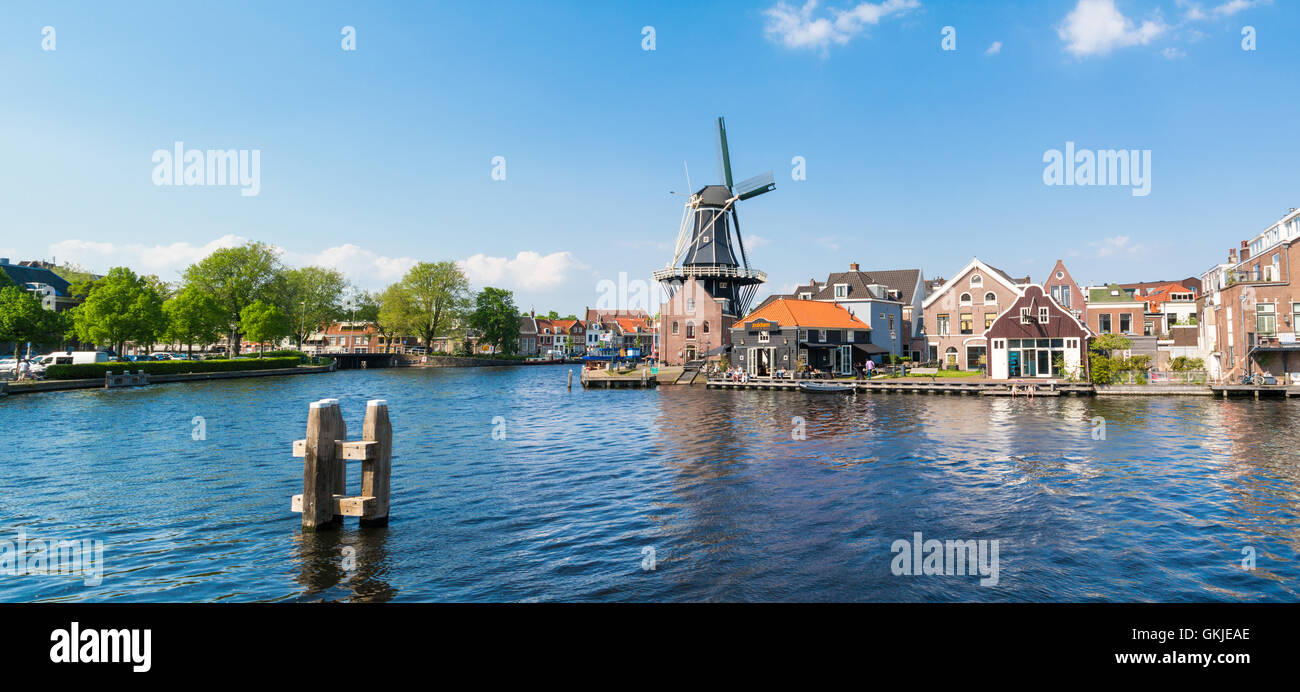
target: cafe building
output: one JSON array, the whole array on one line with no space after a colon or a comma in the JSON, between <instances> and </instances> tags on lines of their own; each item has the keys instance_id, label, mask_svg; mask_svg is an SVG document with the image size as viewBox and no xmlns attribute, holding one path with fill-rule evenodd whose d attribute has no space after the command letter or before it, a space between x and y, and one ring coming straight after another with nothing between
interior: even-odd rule
<instances>
[{"instance_id":1,"label":"cafe building","mask_svg":"<svg viewBox=\"0 0 1300 692\"><path fill-rule=\"evenodd\" d=\"M989 345L988 374L992 379L1051 378L1083 377L1088 338L1094 334L1072 312L1065 309L1039 286L1031 284L1024 289L1023 294L995 319L984 335Z\"/></svg>"},{"instance_id":2,"label":"cafe building","mask_svg":"<svg viewBox=\"0 0 1300 692\"><path fill-rule=\"evenodd\" d=\"M755 377L768 377L778 372L795 373L814 371L835 376L851 375L870 358L881 364L888 350L871 342L871 327L845 309L833 303L809 300L779 299L767 303L735 324L731 330L731 362Z\"/></svg>"}]
</instances>

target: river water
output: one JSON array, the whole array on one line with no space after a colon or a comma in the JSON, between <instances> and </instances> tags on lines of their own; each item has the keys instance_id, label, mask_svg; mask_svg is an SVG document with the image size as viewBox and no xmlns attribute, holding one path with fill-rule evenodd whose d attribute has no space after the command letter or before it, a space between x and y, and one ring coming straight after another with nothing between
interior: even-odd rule
<instances>
[{"instance_id":1,"label":"river water","mask_svg":"<svg viewBox=\"0 0 1300 692\"><path fill-rule=\"evenodd\" d=\"M103 581L58 574L0 575L0 601L702 601L1291 601L1300 596L1300 435L1295 424L1300 402L1198 398L1020 399L931 395L842 395L665 387L658 390L565 390L568 366L379 370L13 396L0 400L0 436L8 453L0 470L0 538L103 540ZM301 491L301 460L291 457L291 440L303 438L309 401L336 396L355 439L368 398L387 399L394 430L393 510L389 528L360 530L352 518L339 531L305 535L288 499ZM898 574L895 541L912 542L919 531L922 540L985 541L987 559L997 545L997 584L977 574ZM193 439L201 416L207 439Z\"/></svg>"}]
</instances>

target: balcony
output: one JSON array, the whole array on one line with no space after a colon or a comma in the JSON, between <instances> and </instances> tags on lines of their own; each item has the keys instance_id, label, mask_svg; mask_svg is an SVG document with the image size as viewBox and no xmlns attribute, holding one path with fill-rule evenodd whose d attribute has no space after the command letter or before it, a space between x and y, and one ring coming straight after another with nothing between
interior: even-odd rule
<instances>
[{"instance_id":1,"label":"balcony","mask_svg":"<svg viewBox=\"0 0 1300 692\"><path fill-rule=\"evenodd\" d=\"M1262 283L1266 284L1281 283L1285 283L1280 277L1280 272L1269 266L1258 271L1254 270L1240 270L1227 272L1225 283L1225 287L1242 283Z\"/></svg>"}]
</instances>

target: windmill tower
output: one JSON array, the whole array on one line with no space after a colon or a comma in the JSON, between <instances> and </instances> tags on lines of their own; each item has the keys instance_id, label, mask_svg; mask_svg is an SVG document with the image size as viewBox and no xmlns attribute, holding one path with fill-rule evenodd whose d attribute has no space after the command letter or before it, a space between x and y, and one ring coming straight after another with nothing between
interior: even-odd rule
<instances>
[{"instance_id":1,"label":"windmill tower","mask_svg":"<svg viewBox=\"0 0 1300 692\"><path fill-rule=\"evenodd\" d=\"M673 256L663 269L653 273L653 278L662 284L669 298L661 317L661 352L665 362L690 361L728 343L730 323L747 313L760 284L766 281L766 273L750 267L740 231L737 203L776 189L772 171L733 184L724 118L717 119L717 153L720 184L706 185L690 196L685 205ZM677 295L689 286L692 294L687 300ZM697 333L695 327L704 328L704 334ZM716 313L711 320L708 313Z\"/></svg>"}]
</instances>

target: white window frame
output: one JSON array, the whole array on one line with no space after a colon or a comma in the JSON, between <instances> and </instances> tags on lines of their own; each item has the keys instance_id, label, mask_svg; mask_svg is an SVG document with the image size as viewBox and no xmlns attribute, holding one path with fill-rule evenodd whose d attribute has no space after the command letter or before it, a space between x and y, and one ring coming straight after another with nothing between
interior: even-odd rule
<instances>
[{"instance_id":1,"label":"white window frame","mask_svg":"<svg viewBox=\"0 0 1300 692\"><path fill-rule=\"evenodd\" d=\"M1048 307L1039 307L1038 314L1038 324L1045 324L1049 323L1050 317L1050 313Z\"/></svg>"},{"instance_id":2,"label":"white window frame","mask_svg":"<svg viewBox=\"0 0 1300 692\"><path fill-rule=\"evenodd\" d=\"M1034 324L1030 313L1030 308L1026 307L1022 307L1020 310L1020 324Z\"/></svg>"}]
</instances>

